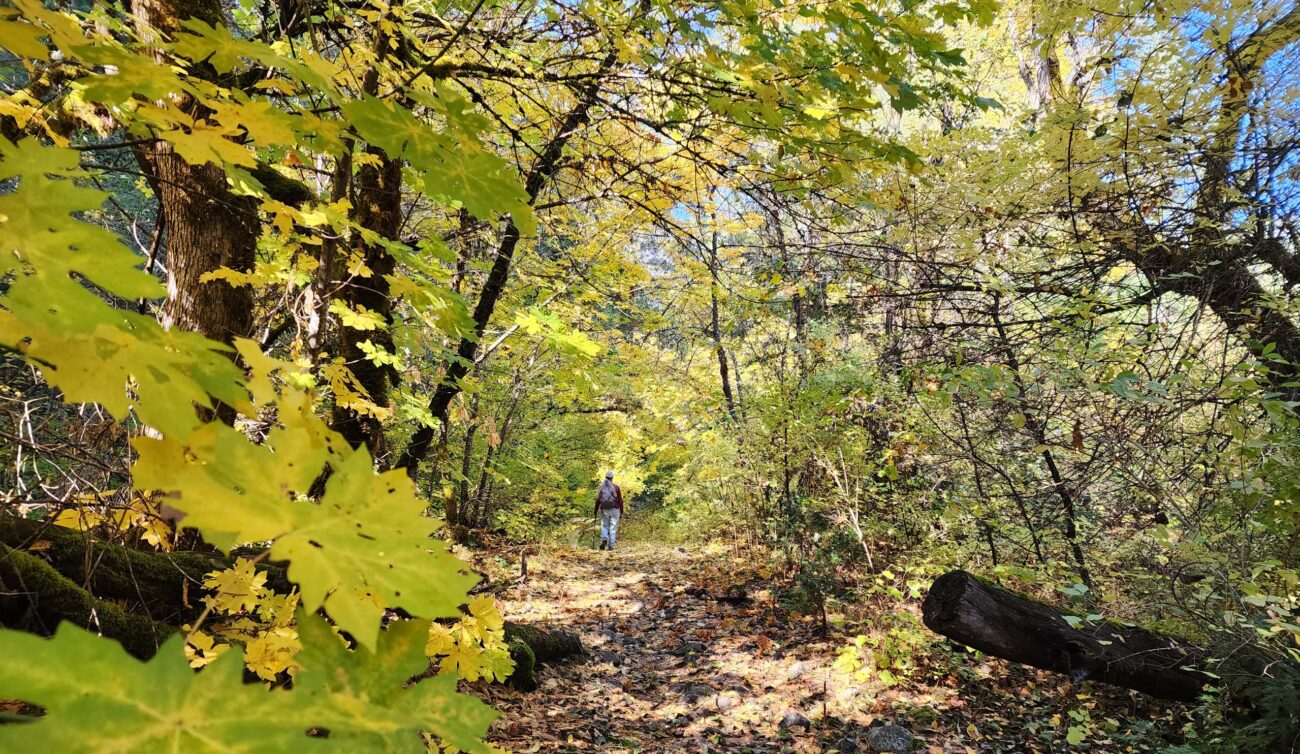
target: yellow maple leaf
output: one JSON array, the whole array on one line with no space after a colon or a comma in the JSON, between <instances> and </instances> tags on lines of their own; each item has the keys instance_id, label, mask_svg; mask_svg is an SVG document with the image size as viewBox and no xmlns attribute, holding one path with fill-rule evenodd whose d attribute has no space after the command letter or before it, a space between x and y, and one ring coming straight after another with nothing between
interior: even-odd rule
<instances>
[{"instance_id":1,"label":"yellow maple leaf","mask_svg":"<svg viewBox=\"0 0 1300 754\"><path fill-rule=\"evenodd\" d=\"M444 673L454 672L463 679L469 681L474 681L480 679L482 653L481 649L475 646L462 643L458 643L441 662L440 667Z\"/></svg>"},{"instance_id":2,"label":"yellow maple leaf","mask_svg":"<svg viewBox=\"0 0 1300 754\"><path fill-rule=\"evenodd\" d=\"M507 649L496 649L483 652L480 663L482 677L488 680L499 682L506 680L514 671L515 665Z\"/></svg>"},{"instance_id":3,"label":"yellow maple leaf","mask_svg":"<svg viewBox=\"0 0 1300 754\"><path fill-rule=\"evenodd\" d=\"M432 658L450 654L457 644L450 628L434 621L430 626L428 640L426 644L426 655Z\"/></svg>"},{"instance_id":4,"label":"yellow maple leaf","mask_svg":"<svg viewBox=\"0 0 1300 754\"><path fill-rule=\"evenodd\" d=\"M222 571L215 571L208 574L204 582L205 587L216 590L216 594L205 598L213 608L225 613L235 613L255 610L265 591L266 573L257 572L252 561L241 557L233 567Z\"/></svg>"},{"instance_id":5,"label":"yellow maple leaf","mask_svg":"<svg viewBox=\"0 0 1300 754\"><path fill-rule=\"evenodd\" d=\"M493 597L486 595L480 595L472 598L469 603L469 613L485 631L495 632L504 630L504 618L501 612L499 603Z\"/></svg>"},{"instance_id":6,"label":"yellow maple leaf","mask_svg":"<svg viewBox=\"0 0 1300 754\"><path fill-rule=\"evenodd\" d=\"M53 523L61 527L82 530L90 529L105 522L105 517L98 512L84 508L74 508L61 511L55 518Z\"/></svg>"},{"instance_id":7,"label":"yellow maple leaf","mask_svg":"<svg viewBox=\"0 0 1300 754\"><path fill-rule=\"evenodd\" d=\"M185 653L190 666L197 669L205 666L213 661L229 648L229 644L218 644L212 636L200 631L194 631L186 638Z\"/></svg>"},{"instance_id":8,"label":"yellow maple leaf","mask_svg":"<svg viewBox=\"0 0 1300 754\"><path fill-rule=\"evenodd\" d=\"M296 629L291 627L276 627L255 637L245 648L245 660L247 667L264 680L273 681L281 673L287 671L291 673L298 669L295 659L302 646Z\"/></svg>"}]
</instances>

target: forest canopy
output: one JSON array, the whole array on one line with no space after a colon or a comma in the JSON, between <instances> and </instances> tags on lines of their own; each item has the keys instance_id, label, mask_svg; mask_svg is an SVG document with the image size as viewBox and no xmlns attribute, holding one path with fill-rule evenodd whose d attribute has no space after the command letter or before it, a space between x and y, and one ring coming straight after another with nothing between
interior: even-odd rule
<instances>
[{"instance_id":1,"label":"forest canopy","mask_svg":"<svg viewBox=\"0 0 1300 754\"><path fill-rule=\"evenodd\" d=\"M951 648L921 625L921 601L936 576L996 602L1026 594L1065 637L1059 658L1003 658L1151 693L1152 687L1082 665L1070 630L1085 633L1094 655L1139 636L1187 652L1161 671L1196 673L1177 721L1122 742L1081 716L1068 723L1068 745L1177 753L1294 751L1300 730L1300 9L1286 0L1054 1L506 0L13 1L0 5L0 701L0 744L72 751L493 751L486 688L539 661L535 637L507 620L480 554L588 543L596 484L612 469L628 502L627 538L662 544L725 544L776 586L783 610L811 616L844 646L843 665L886 684L965 661L962 635Z\"/></svg>"}]
</instances>

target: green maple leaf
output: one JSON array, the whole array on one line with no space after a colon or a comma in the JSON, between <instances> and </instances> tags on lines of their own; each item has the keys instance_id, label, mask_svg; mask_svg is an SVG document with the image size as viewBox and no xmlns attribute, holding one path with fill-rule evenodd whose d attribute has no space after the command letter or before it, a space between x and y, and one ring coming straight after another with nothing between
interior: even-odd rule
<instances>
[{"instance_id":1,"label":"green maple leaf","mask_svg":"<svg viewBox=\"0 0 1300 754\"><path fill-rule=\"evenodd\" d=\"M79 273L102 287L125 298L162 296L166 291L153 277L139 269L139 257L121 245L113 234L102 228L73 218L71 214L98 209L106 197L104 192L79 186L72 180L87 176L79 167L79 155L75 150L43 147L36 139L24 139L15 144L0 139L0 179L19 178L19 190L0 196L0 231L3 235L3 252L0 256L0 276L19 269L53 277Z\"/></svg>"},{"instance_id":2,"label":"green maple leaf","mask_svg":"<svg viewBox=\"0 0 1300 754\"><path fill-rule=\"evenodd\" d=\"M310 51L300 48L293 51L295 57L283 54L272 45L235 36L224 26L213 26L195 18L182 23L187 33L180 34L170 46L172 51L191 60L207 62L220 72L227 73L238 67L244 60L253 61L267 67L277 68L311 89L335 94L334 86L326 72L329 67L325 61Z\"/></svg>"},{"instance_id":3,"label":"green maple leaf","mask_svg":"<svg viewBox=\"0 0 1300 754\"><path fill-rule=\"evenodd\" d=\"M271 432L263 445L255 445L237 431L217 421L195 430L186 440L139 438L134 443L141 456L134 470L137 488L166 490L176 497L170 504L186 513L185 524L200 529L207 540L226 550L240 542L272 541L271 558L290 560L288 576L300 586L304 607L311 611L323 605L332 618L364 647L374 648L384 606L400 606L412 614L428 618L457 616L467 590L476 582L438 540L431 538L440 523L423 515L425 503L416 496L410 479L400 470L377 474L365 449L353 450L313 414L306 395L281 401L279 416L284 426ZM313 504L304 497L328 463L332 470L321 502Z\"/></svg>"},{"instance_id":4,"label":"green maple leaf","mask_svg":"<svg viewBox=\"0 0 1300 754\"><path fill-rule=\"evenodd\" d=\"M120 420L134 411L144 423L166 433L183 436L200 424L193 405L212 405L212 395L233 406L247 399L240 370L224 353L224 347L195 333L163 330L155 319L132 312L113 309L73 280L53 281L21 277L0 301L0 343L22 352L29 362L39 366L45 379L62 390L64 401L100 404Z\"/></svg>"},{"instance_id":5,"label":"green maple leaf","mask_svg":"<svg viewBox=\"0 0 1300 754\"><path fill-rule=\"evenodd\" d=\"M294 145L300 139L299 128L305 124L303 119L279 109L270 101L262 99L251 99L244 102L229 102L212 104L215 111L214 119L228 128L242 126L253 140L261 146Z\"/></svg>"},{"instance_id":6,"label":"green maple leaf","mask_svg":"<svg viewBox=\"0 0 1300 754\"><path fill-rule=\"evenodd\" d=\"M84 62L102 67L111 67L111 73L94 74L78 80L75 86L81 89L84 100L110 106L118 106L131 102L137 95L147 100L161 100L184 93L198 95L194 86L182 76L179 68L161 63L153 58L121 47L100 42L96 47L76 47L75 56Z\"/></svg>"},{"instance_id":7,"label":"green maple leaf","mask_svg":"<svg viewBox=\"0 0 1300 754\"><path fill-rule=\"evenodd\" d=\"M303 614L297 628L305 646L297 659L305 669L295 677L295 692L309 696L313 707L324 712L321 725L330 731L330 742L342 751L379 751L424 754L427 750L418 733L429 732L443 742L468 752L486 751L482 738L497 713L474 697L455 693L456 679L452 675L424 678L407 688L407 681L422 674L430 665L424 649L430 632L428 621L398 621L380 634L374 652L363 649L348 651L321 618Z\"/></svg>"},{"instance_id":8,"label":"green maple leaf","mask_svg":"<svg viewBox=\"0 0 1300 754\"><path fill-rule=\"evenodd\" d=\"M449 120L445 131L436 130L417 118L411 111L367 95L361 99L343 103L342 108L345 117L362 138L393 156L403 155L423 176L426 188L431 194L462 203L469 212L480 218L490 218L495 213L510 214L525 235L535 232L535 220L522 187L503 159L485 149L475 133L456 129L456 125L474 122L454 119ZM435 98L424 98L421 103L432 106L440 102Z\"/></svg>"},{"instance_id":9,"label":"green maple leaf","mask_svg":"<svg viewBox=\"0 0 1300 754\"><path fill-rule=\"evenodd\" d=\"M134 408L145 422L165 432L185 433L198 424L192 405L210 405L212 396L233 405L246 399L240 370L224 354L223 346L192 333L164 330L153 318L112 307L83 283L82 279L124 298L155 297L166 292L153 277L139 269L141 259L103 229L71 216L99 208L105 194L77 185L73 180L84 177L74 150L45 147L30 138L13 144L0 139L0 180L18 178L16 190L0 196L0 277L14 275L12 285L0 301L0 344L20 350L69 401L99 403L120 419Z\"/></svg>"},{"instance_id":10,"label":"green maple leaf","mask_svg":"<svg viewBox=\"0 0 1300 754\"><path fill-rule=\"evenodd\" d=\"M486 751L481 737L496 714L476 699L456 693L453 678L435 678L407 687L408 680L429 666L423 652L429 624L414 621L396 624L381 636L374 651L348 651L322 619L300 612L299 625L304 644L294 690L271 690L243 682L242 652L233 647L196 674L184 659L182 635L173 636L148 663L131 658L118 643L65 623L51 640L16 631L0 630L0 696L42 705L45 716L27 724L0 725L0 751L18 750L134 754L229 754L321 752L426 752L420 733L428 733L467 752Z\"/></svg>"},{"instance_id":11,"label":"green maple leaf","mask_svg":"<svg viewBox=\"0 0 1300 754\"><path fill-rule=\"evenodd\" d=\"M36 26L18 21L6 20L0 20L0 48L6 49L17 56L41 60L48 60L49 52L44 43L40 41L45 35L45 31ZM6 19L18 15L13 11L0 11L0 18Z\"/></svg>"},{"instance_id":12,"label":"green maple leaf","mask_svg":"<svg viewBox=\"0 0 1300 754\"><path fill-rule=\"evenodd\" d=\"M240 650L233 648L197 675L183 658L183 636L177 635L163 645L154 658L145 664L129 656L120 645L64 622L51 640L16 631L0 631L0 697L18 699L44 706L47 716L31 723L0 726L0 751L92 752L216 754L302 750L311 741L306 734L309 723L282 702L283 693L269 693L260 686L243 684L243 664Z\"/></svg>"}]
</instances>

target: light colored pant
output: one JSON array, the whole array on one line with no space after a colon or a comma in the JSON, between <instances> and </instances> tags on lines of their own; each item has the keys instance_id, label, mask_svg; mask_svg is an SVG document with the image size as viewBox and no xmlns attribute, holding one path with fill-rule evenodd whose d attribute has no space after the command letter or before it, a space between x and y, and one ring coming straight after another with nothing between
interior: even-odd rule
<instances>
[{"instance_id":1,"label":"light colored pant","mask_svg":"<svg viewBox=\"0 0 1300 754\"><path fill-rule=\"evenodd\" d=\"M616 509L601 509L599 518L601 529L601 538L602 542L607 543L611 550L615 545L616 541L617 529L622 511Z\"/></svg>"}]
</instances>

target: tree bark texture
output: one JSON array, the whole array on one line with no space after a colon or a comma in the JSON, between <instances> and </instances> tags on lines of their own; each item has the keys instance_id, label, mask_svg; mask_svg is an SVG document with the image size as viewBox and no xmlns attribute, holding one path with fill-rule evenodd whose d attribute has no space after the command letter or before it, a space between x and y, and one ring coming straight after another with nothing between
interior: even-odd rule
<instances>
[{"instance_id":1,"label":"tree bark texture","mask_svg":"<svg viewBox=\"0 0 1300 754\"><path fill-rule=\"evenodd\" d=\"M373 404L380 407L389 406L389 392L397 377L393 366L373 363L362 348L362 344L368 342L389 352L393 350L391 331L392 313L389 277L395 271L395 261L381 242L368 243L358 239L354 252L371 272L367 277L349 276L338 295L353 310L364 309L378 315L383 323L378 329L361 330L343 326L338 327L339 353ZM379 163L368 162L359 169L354 183L357 206L355 217L360 226L377 234L382 239L397 240L402 224L401 186L402 180L402 161L389 156L381 150L372 147L367 150ZM367 447L373 457L385 464L386 450L381 422L375 414L340 406L335 409L332 424L354 447Z\"/></svg>"},{"instance_id":2,"label":"tree bark texture","mask_svg":"<svg viewBox=\"0 0 1300 754\"><path fill-rule=\"evenodd\" d=\"M249 285L234 286L228 281L203 277L224 268L243 273L252 272L260 226L256 198L235 195L229 191L223 167L210 163L194 165L181 158L169 143L158 141L136 147L136 157L160 201L166 235L168 297L163 309L163 326L197 332L227 345L238 337L249 337L253 329L253 291ZM145 41L174 36L184 20L197 19L214 25L224 23L221 4L212 0L185 2L178 0L137 0L131 4L138 30ZM206 117L208 111L188 97L173 104L197 119Z\"/></svg>"},{"instance_id":3,"label":"tree bark texture","mask_svg":"<svg viewBox=\"0 0 1300 754\"><path fill-rule=\"evenodd\" d=\"M1072 627L1057 609L979 579L964 570L945 573L934 582L922 606L924 624L933 631L992 656L1046 670L1068 674L1076 681L1089 679L1133 689L1154 697L1182 701L1194 701L1210 678L1196 669L1203 659L1200 650L1181 641L1138 628L1103 622Z\"/></svg>"}]
</instances>

